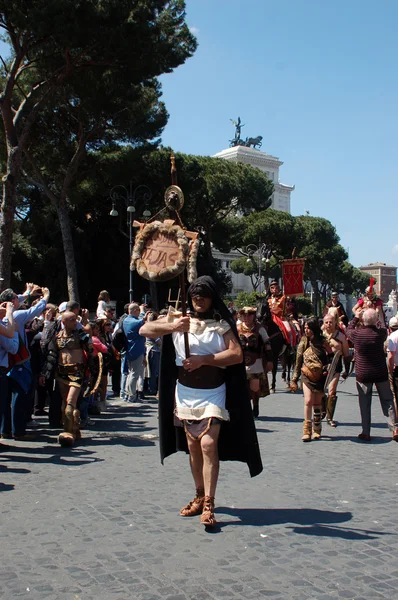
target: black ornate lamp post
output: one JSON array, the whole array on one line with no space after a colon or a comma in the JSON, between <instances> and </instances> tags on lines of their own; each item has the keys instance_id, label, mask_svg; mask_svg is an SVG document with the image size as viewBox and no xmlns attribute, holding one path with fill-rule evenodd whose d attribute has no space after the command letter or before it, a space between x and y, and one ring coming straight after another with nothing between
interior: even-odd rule
<instances>
[{"instance_id":1,"label":"black ornate lamp post","mask_svg":"<svg viewBox=\"0 0 398 600\"><path fill-rule=\"evenodd\" d=\"M113 217L118 217L119 213L116 208L116 205L119 200L123 200L126 204L127 216L127 224L129 232L129 261L133 250L133 217L136 211L136 205L145 206L142 215L145 219L151 216L151 212L149 209L149 202L152 196L151 190L145 185L139 185L133 191L132 187L132 183L130 180L129 189L122 185L115 185L110 191L109 198L112 202L112 208L109 214ZM133 302L133 273L129 268L129 301Z\"/></svg>"},{"instance_id":2,"label":"black ornate lamp post","mask_svg":"<svg viewBox=\"0 0 398 600\"><path fill-rule=\"evenodd\" d=\"M248 257L247 260L248 263L252 263L258 267L258 293L261 293L261 273L263 265L267 269L271 258L273 254L273 248L265 243L263 244L260 239L257 247L255 244L249 244L246 248L245 255Z\"/></svg>"}]
</instances>

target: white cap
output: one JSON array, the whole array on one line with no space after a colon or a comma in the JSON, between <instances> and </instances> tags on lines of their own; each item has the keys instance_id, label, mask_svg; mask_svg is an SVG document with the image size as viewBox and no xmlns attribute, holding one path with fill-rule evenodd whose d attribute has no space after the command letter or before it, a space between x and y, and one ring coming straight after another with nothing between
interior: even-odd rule
<instances>
[{"instance_id":1,"label":"white cap","mask_svg":"<svg viewBox=\"0 0 398 600\"><path fill-rule=\"evenodd\" d=\"M65 311L67 307L67 302L65 301L61 303L58 308L58 312L61 313L65 312Z\"/></svg>"},{"instance_id":2,"label":"white cap","mask_svg":"<svg viewBox=\"0 0 398 600\"><path fill-rule=\"evenodd\" d=\"M398 328L398 317L396 316L392 316L389 322L389 327L392 328Z\"/></svg>"}]
</instances>

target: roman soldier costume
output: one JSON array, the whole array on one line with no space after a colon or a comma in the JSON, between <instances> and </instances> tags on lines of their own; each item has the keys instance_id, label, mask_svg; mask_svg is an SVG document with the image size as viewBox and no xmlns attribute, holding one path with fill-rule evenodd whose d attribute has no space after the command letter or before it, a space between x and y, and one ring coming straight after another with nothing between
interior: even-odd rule
<instances>
[{"instance_id":1,"label":"roman soldier costume","mask_svg":"<svg viewBox=\"0 0 398 600\"><path fill-rule=\"evenodd\" d=\"M287 317L287 312L288 304L291 305L293 301L289 297L283 294L279 287L279 283L275 280L270 282L270 291L267 299L273 321L274 321L281 331L287 344L296 347L296 332L294 327L292 327Z\"/></svg>"},{"instance_id":2,"label":"roman soldier costume","mask_svg":"<svg viewBox=\"0 0 398 600\"><path fill-rule=\"evenodd\" d=\"M64 329L60 329L49 343L47 348L47 352L42 370L42 375L47 381L55 372L55 379L59 385L81 389L83 393L87 386L88 382L88 374L87 367L92 365L92 345L90 336L82 329L77 329L69 334ZM62 405L62 411L64 432L59 435L58 440L61 446L71 446L73 443L81 438L80 429L80 410L71 404ZM73 355L80 357L78 361L70 363L66 361Z\"/></svg>"},{"instance_id":3,"label":"roman soldier costume","mask_svg":"<svg viewBox=\"0 0 398 600\"><path fill-rule=\"evenodd\" d=\"M253 413L254 417L259 417L259 398L270 395L267 373L267 361L272 363L273 357L268 335L264 327L255 319L250 327L242 322L238 323L237 328L240 341L243 350L247 376L250 387L250 382L255 379L259 380L259 391L250 390L250 394L253 405ZM238 314L246 313L255 315L257 311L256 307L243 307Z\"/></svg>"},{"instance_id":4,"label":"roman soldier costume","mask_svg":"<svg viewBox=\"0 0 398 600\"><path fill-rule=\"evenodd\" d=\"M372 277L370 280L370 285L366 288L365 292L365 296L359 299L357 303L353 309L354 314L359 309L365 310L368 308L372 308L377 311L378 317L378 326L386 327L385 315L383 309L383 302L381 298L377 296L375 291L374 286L376 282Z\"/></svg>"}]
</instances>

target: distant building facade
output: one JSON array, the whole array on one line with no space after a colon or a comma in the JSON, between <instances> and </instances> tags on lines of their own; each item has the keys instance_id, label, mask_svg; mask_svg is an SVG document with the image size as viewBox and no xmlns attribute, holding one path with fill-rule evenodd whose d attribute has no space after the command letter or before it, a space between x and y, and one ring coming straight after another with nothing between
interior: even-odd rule
<instances>
[{"instance_id":1,"label":"distant building facade","mask_svg":"<svg viewBox=\"0 0 398 600\"><path fill-rule=\"evenodd\" d=\"M259 168L274 184L274 191L272 195L272 204L271 208L290 213L291 211L291 192L295 189L295 185L291 186L281 183L279 179L279 168L284 164L278 158L256 149L244 146L235 146L226 149L214 155L215 158L220 158L234 162L238 162ZM232 261L237 259L242 256L237 250L233 250L229 253L222 253L215 249L213 249L213 256L220 261L223 269L231 278L232 284L232 296L242 291L252 292L253 289L250 277L233 272L230 266Z\"/></svg>"},{"instance_id":2,"label":"distant building facade","mask_svg":"<svg viewBox=\"0 0 398 600\"><path fill-rule=\"evenodd\" d=\"M360 270L367 273L376 280L375 288L377 293L382 299L385 304L388 301L390 292L397 289L397 267L384 263L378 262L358 267Z\"/></svg>"}]
</instances>

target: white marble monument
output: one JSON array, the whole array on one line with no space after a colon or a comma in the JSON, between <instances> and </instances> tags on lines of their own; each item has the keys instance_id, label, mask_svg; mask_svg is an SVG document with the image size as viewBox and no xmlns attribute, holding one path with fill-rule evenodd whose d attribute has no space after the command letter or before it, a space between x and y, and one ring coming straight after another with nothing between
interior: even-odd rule
<instances>
[{"instance_id":1,"label":"white marble monument","mask_svg":"<svg viewBox=\"0 0 398 600\"><path fill-rule=\"evenodd\" d=\"M290 213L291 211L291 203L290 196L295 187L280 183L279 178L279 168L284 164L278 158L254 148L238 145L223 150L214 155L215 158L220 158L234 162L238 162L259 168L274 183L274 191L272 197L272 208Z\"/></svg>"}]
</instances>

